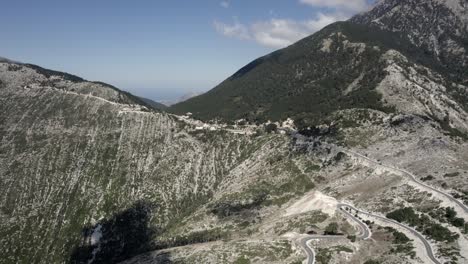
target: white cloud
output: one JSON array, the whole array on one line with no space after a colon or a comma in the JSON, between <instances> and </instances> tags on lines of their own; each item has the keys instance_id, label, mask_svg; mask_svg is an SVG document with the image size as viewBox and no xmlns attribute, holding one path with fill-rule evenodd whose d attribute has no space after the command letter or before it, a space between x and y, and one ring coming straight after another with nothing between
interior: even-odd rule
<instances>
[{"instance_id":1,"label":"white cloud","mask_svg":"<svg viewBox=\"0 0 468 264\"><path fill-rule=\"evenodd\" d=\"M290 45L301 39L306 37L334 22L347 19L347 17L339 13L333 14L326 14L320 13L313 19L302 21L297 21L289 19L272 19L265 21L257 22L249 26L239 23L236 18L233 24L227 24L217 21L214 22L215 29L221 34L226 36L243 40L253 40L264 46L272 48L282 48Z\"/></svg>"},{"instance_id":2,"label":"white cloud","mask_svg":"<svg viewBox=\"0 0 468 264\"><path fill-rule=\"evenodd\" d=\"M333 8L337 10L346 10L356 12L358 12L366 10L369 6L367 0L300 0L301 3L309 5L316 7L322 7Z\"/></svg>"},{"instance_id":3,"label":"white cloud","mask_svg":"<svg viewBox=\"0 0 468 264\"><path fill-rule=\"evenodd\" d=\"M253 37L258 43L268 47L276 48L280 48L288 46L312 34L326 26L334 22L347 19L347 17L341 14L327 14L319 13L316 18L304 21L299 21L283 19L272 19L268 21L256 23L251 26L251 33Z\"/></svg>"},{"instance_id":4,"label":"white cloud","mask_svg":"<svg viewBox=\"0 0 468 264\"><path fill-rule=\"evenodd\" d=\"M354 14L369 8L368 0L299 0L299 2L305 4L317 7L324 7L331 8L331 10L313 13L312 18L304 20L285 19L273 18L268 20L260 21L248 25L241 23L235 18L233 24L227 24L216 21L214 23L215 28L219 33L229 37L244 40L252 40L264 46L272 48L282 48L290 45L305 37L306 37L320 30L330 24L339 21L343 21L349 18Z\"/></svg>"},{"instance_id":5,"label":"white cloud","mask_svg":"<svg viewBox=\"0 0 468 264\"><path fill-rule=\"evenodd\" d=\"M275 48L279 48L287 46L292 44L296 41L307 36L309 33L306 26L302 23L299 23L293 20L279 19L272 19L268 21L256 23L251 26L251 33L255 41L262 45L269 47Z\"/></svg>"},{"instance_id":6,"label":"white cloud","mask_svg":"<svg viewBox=\"0 0 468 264\"><path fill-rule=\"evenodd\" d=\"M305 21L306 26L307 26L310 31L310 33L313 33L320 30L328 25L338 21L344 21L348 19L349 19L350 15L348 15L341 13L327 13L329 14L322 13L318 13L316 17L316 18Z\"/></svg>"},{"instance_id":7,"label":"white cloud","mask_svg":"<svg viewBox=\"0 0 468 264\"><path fill-rule=\"evenodd\" d=\"M239 23L236 18L234 24L226 24L222 22L216 21L214 21L214 26L217 32L223 35L228 37L241 39L243 40L250 39L250 35L249 30L246 26L240 23Z\"/></svg>"},{"instance_id":8,"label":"white cloud","mask_svg":"<svg viewBox=\"0 0 468 264\"><path fill-rule=\"evenodd\" d=\"M230 3L227 1L223 1L219 4L224 8L229 8L230 7Z\"/></svg>"}]
</instances>

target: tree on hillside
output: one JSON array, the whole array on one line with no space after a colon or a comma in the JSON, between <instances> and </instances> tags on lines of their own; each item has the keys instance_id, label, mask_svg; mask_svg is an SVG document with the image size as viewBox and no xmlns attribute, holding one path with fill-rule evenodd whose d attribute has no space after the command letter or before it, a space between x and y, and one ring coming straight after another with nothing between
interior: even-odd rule
<instances>
[{"instance_id":1,"label":"tree on hillside","mask_svg":"<svg viewBox=\"0 0 468 264\"><path fill-rule=\"evenodd\" d=\"M277 125L272 123L267 125L266 124L265 131L268 133L275 133L277 130Z\"/></svg>"},{"instance_id":2,"label":"tree on hillside","mask_svg":"<svg viewBox=\"0 0 468 264\"><path fill-rule=\"evenodd\" d=\"M334 222L331 222L325 229L325 230L324 234L327 235L336 235L338 234L338 230L339 228L338 223Z\"/></svg>"}]
</instances>

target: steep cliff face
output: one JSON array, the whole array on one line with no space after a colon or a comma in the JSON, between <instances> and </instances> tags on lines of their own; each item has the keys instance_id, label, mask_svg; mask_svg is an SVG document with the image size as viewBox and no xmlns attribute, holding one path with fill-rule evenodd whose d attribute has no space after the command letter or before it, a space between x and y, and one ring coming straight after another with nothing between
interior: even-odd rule
<instances>
[{"instance_id":1,"label":"steep cliff face","mask_svg":"<svg viewBox=\"0 0 468 264\"><path fill-rule=\"evenodd\" d=\"M34 259L42 263L55 263L65 261L80 243L83 229L141 202L151 206L152 210L148 229L161 230L173 219L182 216L208 199L222 180L224 175L240 161L249 155L245 149L251 139L245 137L218 133L199 136L187 133L183 125L167 114L154 112L134 101L131 97L107 86L83 81L71 81L56 75L47 76L26 65L6 63L0 63L0 173L1 233L2 263L23 262ZM140 247L132 250L142 250L147 244Z\"/></svg>"}]
</instances>

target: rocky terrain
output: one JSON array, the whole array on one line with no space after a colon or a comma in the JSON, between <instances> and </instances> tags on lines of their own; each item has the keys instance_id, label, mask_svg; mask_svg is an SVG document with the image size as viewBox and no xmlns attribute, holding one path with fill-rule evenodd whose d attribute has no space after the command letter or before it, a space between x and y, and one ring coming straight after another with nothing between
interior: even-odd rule
<instances>
[{"instance_id":1,"label":"rocky terrain","mask_svg":"<svg viewBox=\"0 0 468 264\"><path fill-rule=\"evenodd\" d=\"M0 257L0 263L313 263L468 263L468 88L466 68L467 3L459 0L395 1L381 1L372 11L357 16L347 22L336 23L288 48L253 62L209 93L169 108L170 113L156 109L146 101L104 83L90 82L79 77L0 58ZM277 133L265 120L282 121L294 117L297 128ZM211 130L196 127L211 120L228 123ZM259 125L230 125L240 118ZM175 115L191 111L199 121Z\"/></svg>"},{"instance_id":2,"label":"rocky terrain","mask_svg":"<svg viewBox=\"0 0 468 264\"><path fill-rule=\"evenodd\" d=\"M27 65L0 63L1 93L1 183L2 187L1 202L2 233L1 244L6 262L22 262L34 257L44 263L63 261L70 257L74 246L78 245L84 230L125 210L133 210L134 206L144 204L143 209L152 211L148 219L151 224L141 236L155 235L173 219L181 216L207 200L226 172L239 163L243 155L249 156L248 139L223 135L191 135L171 116L153 111L135 102L133 98L104 85L81 81L75 82L55 75L46 76ZM147 245L133 245L133 251L144 249Z\"/></svg>"},{"instance_id":3,"label":"rocky terrain","mask_svg":"<svg viewBox=\"0 0 468 264\"><path fill-rule=\"evenodd\" d=\"M357 16L350 20L353 22L368 25L379 28L406 35L411 44L423 50L426 55L436 57L439 63L443 65L443 68L438 68L450 76L466 83L467 79L467 74L465 70L468 62L467 52L468 20L468 3L464 0L435 0L431 1L423 0L406 1L392 0L382 1L371 11Z\"/></svg>"}]
</instances>

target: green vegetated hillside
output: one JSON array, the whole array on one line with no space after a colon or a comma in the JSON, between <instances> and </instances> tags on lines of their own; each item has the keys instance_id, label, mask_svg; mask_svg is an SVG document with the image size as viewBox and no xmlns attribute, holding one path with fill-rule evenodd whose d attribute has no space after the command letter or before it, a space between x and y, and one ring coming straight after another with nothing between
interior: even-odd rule
<instances>
[{"instance_id":1,"label":"green vegetated hillside","mask_svg":"<svg viewBox=\"0 0 468 264\"><path fill-rule=\"evenodd\" d=\"M390 112L394 110L383 102L382 97L375 89L387 74L384 70L386 66L381 57L390 49L397 50L413 61L441 73L451 72L441 65L438 60L410 42L404 34L396 33L363 24L348 22L340 22L331 25L319 32L291 46L258 59L243 68L212 90L202 95L172 106L169 110L175 113L193 112L194 116L203 120L215 119L232 120L244 118L253 121L277 120L292 117L300 124L312 125L322 122L334 111L355 108L368 108ZM457 97L462 102L467 102L467 94L462 94ZM459 75L451 78L460 78Z\"/></svg>"}]
</instances>

